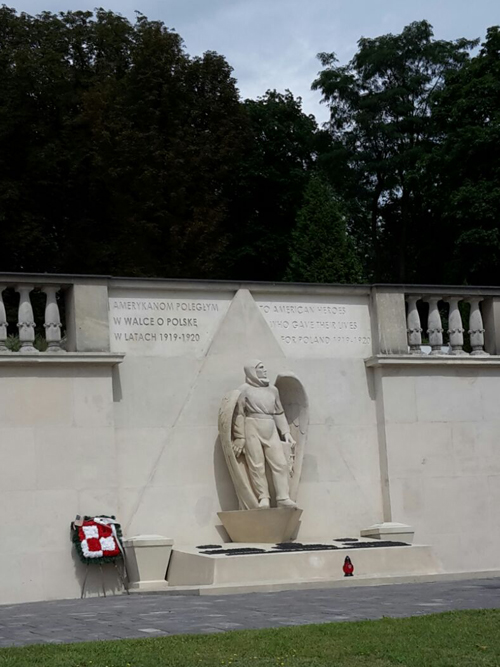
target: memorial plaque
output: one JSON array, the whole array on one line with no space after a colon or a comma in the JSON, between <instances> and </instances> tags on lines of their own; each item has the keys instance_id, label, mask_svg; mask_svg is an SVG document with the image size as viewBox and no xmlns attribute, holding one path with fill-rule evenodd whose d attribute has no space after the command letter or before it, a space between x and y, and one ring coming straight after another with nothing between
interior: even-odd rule
<instances>
[{"instance_id":1,"label":"memorial plaque","mask_svg":"<svg viewBox=\"0 0 500 667\"><path fill-rule=\"evenodd\" d=\"M216 330L227 311L231 300L231 295L209 294L205 292L198 294L192 292L186 293L162 292L155 295L150 292L145 296L143 292L137 292L135 296L128 292L123 296L112 295L109 299L109 316L111 343L111 351L141 356L189 356L200 357L205 354Z\"/></svg>"},{"instance_id":2,"label":"memorial plaque","mask_svg":"<svg viewBox=\"0 0 500 667\"><path fill-rule=\"evenodd\" d=\"M372 355L371 329L368 297L314 297L297 299L292 296L281 296L274 298L269 295L253 295L260 310L287 356L294 357L357 357L364 358Z\"/></svg>"}]
</instances>

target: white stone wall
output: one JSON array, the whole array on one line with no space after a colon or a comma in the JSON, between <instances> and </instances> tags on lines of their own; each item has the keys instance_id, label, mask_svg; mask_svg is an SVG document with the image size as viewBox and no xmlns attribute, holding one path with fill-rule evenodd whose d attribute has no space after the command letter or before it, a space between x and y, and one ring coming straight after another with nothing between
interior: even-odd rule
<instances>
[{"instance_id":1,"label":"white stone wall","mask_svg":"<svg viewBox=\"0 0 500 667\"><path fill-rule=\"evenodd\" d=\"M174 538L176 546L192 546L226 539L216 512L238 507L217 434L217 417L222 395L243 383L243 364L257 357L266 363L271 378L290 370L300 378L310 398L310 423L298 499L303 512L298 540L327 540L358 535L360 530L385 519L408 523L416 528L415 542L433 546L447 571L498 569L500 546L500 457L500 358L397 359L407 352L402 291L346 287L238 285L88 279L70 289L67 308L69 353L51 357L0 355L0 603L78 597L85 574L71 545L69 525L76 514L116 514L127 536L155 533ZM88 592L97 595L102 587L98 568L94 568L88 582ZM115 574L107 573L107 590L120 587Z\"/></svg>"},{"instance_id":2,"label":"white stone wall","mask_svg":"<svg viewBox=\"0 0 500 667\"><path fill-rule=\"evenodd\" d=\"M34 600L79 597L85 569L76 561L70 538L70 523L77 513L99 513L116 511L118 482L110 369L97 366L45 366L21 366L3 368L0 377L0 508L0 604ZM93 575L88 583L91 592L101 585ZM106 585L114 585L111 578Z\"/></svg>"},{"instance_id":3,"label":"white stone wall","mask_svg":"<svg viewBox=\"0 0 500 667\"><path fill-rule=\"evenodd\" d=\"M432 545L448 571L468 571L498 569L500 548L500 390L500 370L462 366L457 362L454 367L420 366L395 370L384 369L383 385L388 463L392 512L395 520L409 523L416 528L415 541Z\"/></svg>"}]
</instances>

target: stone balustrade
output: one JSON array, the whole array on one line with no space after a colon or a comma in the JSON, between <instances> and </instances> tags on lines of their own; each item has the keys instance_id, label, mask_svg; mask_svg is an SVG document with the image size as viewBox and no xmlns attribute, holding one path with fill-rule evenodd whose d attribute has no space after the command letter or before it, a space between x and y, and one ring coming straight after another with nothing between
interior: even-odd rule
<instances>
[{"instance_id":1,"label":"stone balustrade","mask_svg":"<svg viewBox=\"0 0 500 667\"><path fill-rule=\"evenodd\" d=\"M125 293L141 294L154 290L167 294L193 291L214 291L232 295L243 288L255 294L303 294L304 285L205 281L155 280L93 276L0 273L0 352L3 364L18 363L23 364L41 361L67 363L75 355L110 355L112 350L109 311L110 294ZM312 298L329 299L333 303L359 303L366 298L370 316L363 331L363 339L370 342L363 348L367 355L395 358L402 355L409 363L419 363L419 358L437 363L454 363L481 364L483 359L493 364L500 355L500 287L392 285L311 285L306 289ZM342 347L343 339L340 332L334 342ZM331 354L335 356L341 352L332 343ZM8 337L17 334L18 338L15 347ZM13 347L19 352L9 352Z\"/></svg>"},{"instance_id":2,"label":"stone balustrade","mask_svg":"<svg viewBox=\"0 0 500 667\"><path fill-rule=\"evenodd\" d=\"M421 355L425 354L425 346L431 347L429 354L433 356L446 354L456 356L464 356L469 354L475 356L489 356L485 349L485 329L480 305L484 298L479 294L472 295L446 294L446 287L442 293L421 294L411 293L406 293L407 313L406 317L408 344L410 354ZM464 335L466 331L469 337L471 351L467 352L464 348ZM469 309L468 322L464 322L464 315ZM469 304L469 308L460 308L460 303ZM443 319L447 320L447 329L443 325Z\"/></svg>"},{"instance_id":3,"label":"stone balustrade","mask_svg":"<svg viewBox=\"0 0 500 667\"><path fill-rule=\"evenodd\" d=\"M32 295L35 291L45 294L45 307L43 328L45 333L44 337L47 344L47 353L64 353L65 351L62 346L62 322L56 294L62 289L61 285L54 284L42 285L37 285L19 282L11 284L0 283L0 353L11 353L7 345L8 339L8 328L9 324L4 299L4 293L9 287L19 294L19 302L16 325L20 343L19 354L39 354L39 350L35 348L35 320L32 301Z\"/></svg>"}]
</instances>

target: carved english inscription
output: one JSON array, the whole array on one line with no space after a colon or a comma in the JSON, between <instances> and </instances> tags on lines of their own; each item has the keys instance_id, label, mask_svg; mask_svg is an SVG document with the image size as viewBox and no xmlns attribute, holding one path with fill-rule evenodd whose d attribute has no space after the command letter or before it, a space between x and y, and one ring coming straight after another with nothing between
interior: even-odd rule
<instances>
[{"instance_id":1,"label":"carved english inscription","mask_svg":"<svg viewBox=\"0 0 500 667\"><path fill-rule=\"evenodd\" d=\"M281 297L275 300L263 297L254 297L259 305L260 310L281 346L288 356L309 357L369 357L372 353L371 329L368 300L362 297L355 297L348 300L343 296L336 299L319 297L315 299L295 301L288 297Z\"/></svg>"}]
</instances>

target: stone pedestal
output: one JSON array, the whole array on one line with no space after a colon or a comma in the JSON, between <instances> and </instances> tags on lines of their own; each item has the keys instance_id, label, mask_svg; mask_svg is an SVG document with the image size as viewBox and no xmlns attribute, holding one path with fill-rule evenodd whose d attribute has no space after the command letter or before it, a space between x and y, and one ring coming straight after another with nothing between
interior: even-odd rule
<instances>
[{"instance_id":1,"label":"stone pedestal","mask_svg":"<svg viewBox=\"0 0 500 667\"><path fill-rule=\"evenodd\" d=\"M413 542L414 534L414 529L410 526L406 524L394 522L382 522L384 523L375 524L368 528L360 531L360 536L368 538L374 538L386 541L404 542L410 544Z\"/></svg>"},{"instance_id":2,"label":"stone pedestal","mask_svg":"<svg viewBox=\"0 0 500 667\"><path fill-rule=\"evenodd\" d=\"M356 582L362 583L366 579L372 584L390 582L391 578L428 576L442 572L442 568L431 547L423 545L349 549L346 545L336 550L315 551L279 552L271 547L268 553L226 555L213 550L210 554L200 553L200 549L184 547L180 550L174 549L169 569L169 587L200 587L200 594L242 593L263 590L281 590L292 589L306 583L321 582L328 585L333 581ZM345 580L342 568L347 554L355 565L355 576ZM265 548L265 544L253 544L245 546ZM229 550L231 545L224 545Z\"/></svg>"},{"instance_id":3,"label":"stone pedestal","mask_svg":"<svg viewBox=\"0 0 500 667\"><path fill-rule=\"evenodd\" d=\"M218 515L225 529L233 542L244 543L271 543L275 544L291 540L294 536L297 530L302 510L297 508L271 508L267 509L260 509L218 512Z\"/></svg>"},{"instance_id":4,"label":"stone pedestal","mask_svg":"<svg viewBox=\"0 0 500 667\"><path fill-rule=\"evenodd\" d=\"M124 541L127 563L127 567L130 583L130 591L162 590L168 585L165 579L173 544L173 539L155 535L144 535L129 538Z\"/></svg>"}]
</instances>

